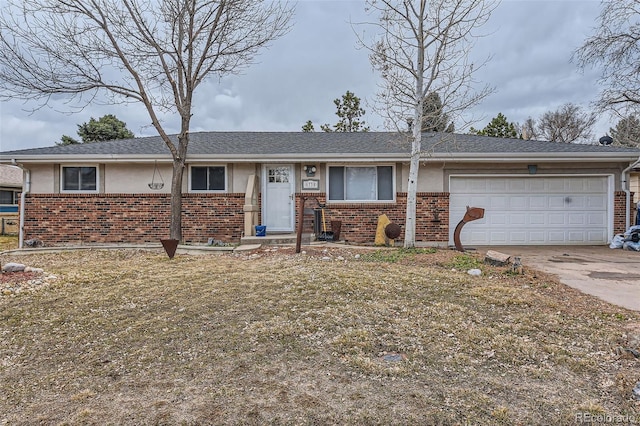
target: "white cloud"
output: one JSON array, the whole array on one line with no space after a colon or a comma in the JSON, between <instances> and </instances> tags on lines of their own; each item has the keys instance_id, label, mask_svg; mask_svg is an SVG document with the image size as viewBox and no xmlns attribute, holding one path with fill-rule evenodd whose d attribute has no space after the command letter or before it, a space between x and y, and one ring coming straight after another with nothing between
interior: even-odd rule
<instances>
[{"instance_id":1,"label":"white cloud","mask_svg":"<svg viewBox=\"0 0 640 426\"><path fill-rule=\"evenodd\" d=\"M372 72L366 51L357 49L355 35L349 22L365 20L364 1L307 0L298 2L294 25L290 33L272 43L242 75L218 79L213 77L199 87L195 98L192 131L221 131L244 130L267 131L298 131L308 119L317 125L336 122L334 99L339 98L348 90L360 97L367 112L364 118L376 130L381 130L382 120L374 114L369 105L375 95L377 76ZM477 75L478 80L496 87L496 92L473 110L474 115L485 117L474 126L480 129L500 111L511 121L523 121L529 116L535 117L566 102L571 102L586 106L597 97L597 71L588 71L581 75L570 61L571 54L591 31L600 8L599 2L591 0L571 1L523 1L505 0L497 9L488 25L480 31L487 35L478 40L472 55L479 60L491 55L491 60ZM145 109L140 105L94 105L73 116L57 112L65 105L57 104L50 108L44 108L31 115L23 110L23 102L15 100L0 104L0 149L7 150L51 145L63 135L76 135L76 125L108 113L115 114L138 136L156 134ZM164 113L162 119L168 133L177 133L179 124L176 113ZM598 134L609 129L608 118L599 123Z\"/></svg>"}]
</instances>

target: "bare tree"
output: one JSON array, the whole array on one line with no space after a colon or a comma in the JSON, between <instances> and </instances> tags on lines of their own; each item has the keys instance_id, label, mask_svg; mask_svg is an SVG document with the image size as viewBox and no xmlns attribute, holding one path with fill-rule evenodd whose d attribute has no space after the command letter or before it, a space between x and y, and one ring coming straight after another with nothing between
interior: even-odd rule
<instances>
[{"instance_id":1,"label":"bare tree","mask_svg":"<svg viewBox=\"0 0 640 426\"><path fill-rule=\"evenodd\" d=\"M516 131L521 134L522 139L529 140L534 140L538 138L538 132L536 122L532 117L528 117L522 125L516 123Z\"/></svg>"},{"instance_id":2,"label":"bare tree","mask_svg":"<svg viewBox=\"0 0 640 426\"><path fill-rule=\"evenodd\" d=\"M430 110L423 107L424 100L430 93L438 93L442 102L442 107L432 111L439 116L444 113L452 117L474 105L491 92L487 86L478 91L474 91L472 75L479 67L470 62L469 55L474 40L478 35L473 31L486 22L496 4L493 0L367 0L368 10L377 16L377 22L372 24L380 34L370 42L362 40L362 44L369 49L372 66L381 74L382 80L377 97L376 109L385 119L386 126L405 135L407 120L415 124L408 136L411 144L404 243L405 247L415 247L416 211L416 199L419 163L422 154L421 139L421 123L439 118L423 116Z\"/></svg>"},{"instance_id":3,"label":"bare tree","mask_svg":"<svg viewBox=\"0 0 640 426\"><path fill-rule=\"evenodd\" d=\"M640 57L640 27L637 22L640 15L640 0L616 0L602 2L603 7L595 33L585 41L583 45L574 53L573 58L582 69L596 67L600 67L602 71L600 84L603 88L597 105L603 109L617 110L629 107L634 108L640 106L640 68L638 64Z\"/></svg>"},{"instance_id":4,"label":"bare tree","mask_svg":"<svg viewBox=\"0 0 640 426\"><path fill-rule=\"evenodd\" d=\"M545 112L538 121L533 122L534 128L533 134L537 138L555 142L568 143L592 143L593 134L592 129L597 117L594 113L584 112L580 106L568 102L557 109L558 110Z\"/></svg>"},{"instance_id":5,"label":"bare tree","mask_svg":"<svg viewBox=\"0 0 640 426\"><path fill-rule=\"evenodd\" d=\"M181 240L182 182L189 141L189 132L195 91L207 77L235 74L251 64L260 49L287 32L293 11L286 1L247 0L8 0L0 15L0 86L4 98L37 99L46 104L52 96L63 95L85 107L101 92L107 93L111 102L140 102L146 108L152 123L172 154L173 162L170 238ZM180 130L176 142L167 134L159 118L159 112L176 112L180 120Z\"/></svg>"}]
</instances>

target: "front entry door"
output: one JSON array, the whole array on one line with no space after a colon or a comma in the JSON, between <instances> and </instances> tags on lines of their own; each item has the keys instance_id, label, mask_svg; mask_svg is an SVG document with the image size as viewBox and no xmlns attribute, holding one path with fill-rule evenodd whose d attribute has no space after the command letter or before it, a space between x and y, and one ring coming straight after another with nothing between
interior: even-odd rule
<instances>
[{"instance_id":1,"label":"front entry door","mask_svg":"<svg viewBox=\"0 0 640 426\"><path fill-rule=\"evenodd\" d=\"M266 165L264 169L264 183L265 192L262 212L263 218L263 223L267 228L267 232L292 232L294 229L294 215L295 205L294 201L295 181L294 169L292 165Z\"/></svg>"}]
</instances>

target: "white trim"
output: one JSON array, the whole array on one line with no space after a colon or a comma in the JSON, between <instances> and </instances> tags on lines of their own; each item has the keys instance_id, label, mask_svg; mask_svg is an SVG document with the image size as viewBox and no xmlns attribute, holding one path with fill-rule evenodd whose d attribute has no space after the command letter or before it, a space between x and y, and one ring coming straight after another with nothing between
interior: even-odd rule
<instances>
[{"instance_id":1,"label":"white trim","mask_svg":"<svg viewBox=\"0 0 640 426\"><path fill-rule=\"evenodd\" d=\"M396 183L396 163L356 163L358 164L341 162L339 163L326 163L325 174L326 202L328 204L342 204L346 203L371 204L390 203L388 204L396 203L397 188ZM329 191L330 187L329 180L330 175L329 170L330 167L388 167L392 168L391 176L392 178L392 199L388 200L345 200L347 199L339 200L330 200ZM376 179L376 194L378 182ZM376 170L376 178L377 178L377 168Z\"/></svg>"},{"instance_id":2,"label":"white trim","mask_svg":"<svg viewBox=\"0 0 640 426\"><path fill-rule=\"evenodd\" d=\"M443 153L425 152L421 157L421 162L432 162L451 161L485 163L489 162L512 163L533 161L549 163L562 162L575 162L580 160L592 162L627 162L637 160L638 152L604 152L555 152L519 153ZM190 154L186 157L188 162L204 162L219 161L245 163L263 163L268 162L269 164L313 161L320 162L335 162L336 160L350 162L387 162L392 161L409 162L409 153L382 153L378 154L364 153L302 153L280 154L229 154L215 155L215 159L209 154ZM13 160L25 163L51 163L80 162L84 161L104 163L131 162L161 162L172 163L172 157L147 154L104 154L60 155L56 154L48 155L17 155L10 156L0 155L0 163L9 163Z\"/></svg>"},{"instance_id":3,"label":"white trim","mask_svg":"<svg viewBox=\"0 0 640 426\"><path fill-rule=\"evenodd\" d=\"M203 164L205 163L195 165L189 164L188 169L188 193L228 193L228 169L226 164L214 164L216 163L208 164ZM192 190L192 170L193 166L202 168L205 167L220 167L224 168L224 190Z\"/></svg>"},{"instance_id":4,"label":"white trim","mask_svg":"<svg viewBox=\"0 0 640 426\"><path fill-rule=\"evenodd\" d=\"M61 164L60 166L59 175L60 193L73 194L93 194L100 193L100 164L82 163L71 163L69 164ZM65 184L64 177L64 169L67 168L96 168L96 190L81 190L83 189L74 190L64 189Z\"/></svg>"},{"instance_id":5,"label":"white trim","mask_svg":"<svg viewBox=\"0 0 640 426\"><path fill-rule=\"evenodd\" d=\"M614 233L614 226L615 218L614 220L615 204L615 182L614 175L607 175L608 192L607 196L608 200L608 225L607 229L608 233L607 244L611 243ZM628 217L629 213L628 209L624 216Z\"/></svg>"}]
</instances>

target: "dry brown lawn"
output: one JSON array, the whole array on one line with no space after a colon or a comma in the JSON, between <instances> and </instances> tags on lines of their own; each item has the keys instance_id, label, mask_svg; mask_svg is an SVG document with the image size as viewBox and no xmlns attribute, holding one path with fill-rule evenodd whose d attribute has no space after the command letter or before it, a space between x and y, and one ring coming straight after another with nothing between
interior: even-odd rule
<instances>
[{"instance_id":1,"label":"dry brown lawn","mask_svg":"<svg viewBox=\"0 0 640 426\"><path fill-rule=\"evenodd\" d=\"M51 283L17 293L6 290L0 301L0 424L149 424L506 424L574 424L579 417L640 420L640 408L630 392L640 378L639 361L624 350L639 332L640 316L573 290L536 271L526 270L524 275L510 275L506 269L481 264L478 257L445 250L414 251L306 248L307 253L296 255L291 247L243 254L167 257L163 253L131 250L111 251L96 250L22 256L0 254L0 262L16 261L40 268L59 277ZM474 277L465 273L469 267L481 267L484 276Z\"/></svg>"}]
</instances>

